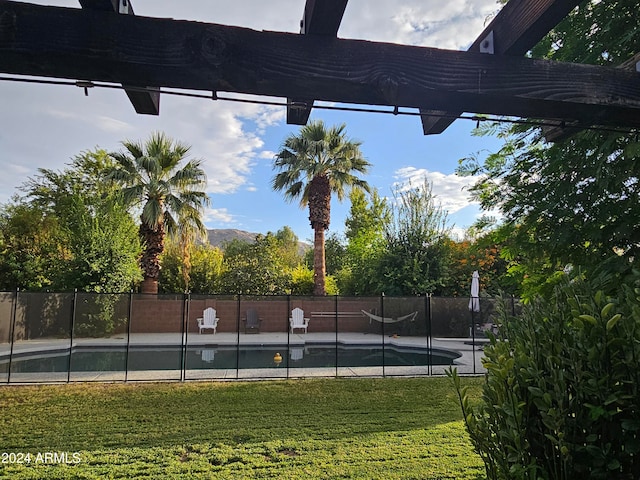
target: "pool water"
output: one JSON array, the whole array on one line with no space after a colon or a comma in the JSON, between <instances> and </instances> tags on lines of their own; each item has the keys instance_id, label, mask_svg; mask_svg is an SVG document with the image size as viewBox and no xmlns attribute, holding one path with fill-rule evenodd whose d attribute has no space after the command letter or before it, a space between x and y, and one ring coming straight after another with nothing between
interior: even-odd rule
<instances>
[{"instance_id":1,"label":"pool water","mask_svg":"<svg viewBox=\"0 0 640 480\"><path fill-rule=\"evenodd\" d=\"M14 356L11 363L11 373L64 372L177 370L186 369L233 369L346 367L375 366L413 366L450 365L460 355L455 352L437 351L432 353L426 348L399 348L392 346L369 345L365 346L319 345L301 347L283 346L236 347L232 346L189 346L185 351L180 347L151 348L147 347L130 347L128 354L124 348L112 349L82 348L74 349L71 357L68 350L49 353L32 354L23 356ZM0 359L0 371L8 369L8 358ZM279 362L274 361L277 352L283 359Z\"/></svg>"}]
</instances>

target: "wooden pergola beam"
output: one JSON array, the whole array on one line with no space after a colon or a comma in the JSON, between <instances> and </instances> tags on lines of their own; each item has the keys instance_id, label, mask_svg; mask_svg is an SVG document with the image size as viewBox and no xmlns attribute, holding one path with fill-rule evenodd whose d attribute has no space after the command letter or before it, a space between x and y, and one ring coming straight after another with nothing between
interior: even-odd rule
<instances>
[{"instance_id":1,"label":"wooden pergola beam","mask_svg":"<svg viewBox=\"0 0 640 480\"><path fill-rule=\"evenodd\" d=\"M160 90L156 88L155 89L148 87L142 89L129 85L123 85L126 93L136 112L140 114L155 115L159 115ZM123 14L134 15L133 5L132 7L130 0L79 0L83 9L106 12L113 12Z\"/></svg>"},{"instance_id":2,"label":"wooden pergola beam","mask_svg":"<svg viewBox=\"0 0 640 480\"><path fill-rule=\"evenodd\" d=\"M565 140L582 130L571 123L562 122L555 126L546 126L542 128L542 130L545 140L550 143ZM637 53L629 59L615 68L617 68L633 72L640 72L640 53Z\"/></svg>"},{"instance_id":3,"label":"wooden pergola beam","mask_svg":"<svg viewBox=\"0 0 640 480\"><path fill-rule=\"evenodd\" d=\"M303 98L311 91L318 100L359 104L422 108L428 105L439 110L496 114L579 122L579 126L604 125L640 127L640 74L613 68L555 62L508 56L483 54L355 40L331 39L312 36L260 31L220 25L123 15L106 15L86 10L39 6L0 0L0 72L18 74L213 91L224 91L290 98Z\"/></svg>"},{"instance_id":4,"label":"wooden pergola beam","mask_svg":"<svg viewBox=\"0 0 640 480\"><path fill-rule=\"evenodd\" d=\"M333 38L337 37L337 33L345 11L348 0L306 0L303 18L300 23L300 33L306 35L312 35ZM287 123L297 125L306 125L313 106L314 100L312 95L309 95L303 99L287 99Z\"/></svg>"},{"instance_id":5,"label":"wooden pergola beam","mask_svg":"<svg viewBox=\"0 0 640 480\"><path fill-rule=\"evenodd\" d=\"M498 55L522 56L532 48L574 8L583 0L510 0L500 11L469 48L469 52L482 52ZM421 109L421 118L424 135L442 133L463 111L448 111Z\"/></svg>"},{"instance_id":6,"label":"wooden pergola beam","mask_svg":"<svg viewBox=\"0 0 640 480\"><path fill-rule=\"evenodd\" d=\"M83 8L90 9L98 11L111 12L119 12L120 2L122 0L79 0L79 2ZM134 14L132 6L130 4L128 5L131 10L131 14Z\"/></svg>"},{"instance_id":7,"label":"wooden pergola beam","mask_svg":"<svg viewBox=\"0 0 640 480\"><path fill-rule=\"evenodd\" d=\"M316 35L328 37L336 37L348 2L348 0L306 0L304 12L304 16L301 22L301 33L309 35Z\"/></svg>"}]
</instances>

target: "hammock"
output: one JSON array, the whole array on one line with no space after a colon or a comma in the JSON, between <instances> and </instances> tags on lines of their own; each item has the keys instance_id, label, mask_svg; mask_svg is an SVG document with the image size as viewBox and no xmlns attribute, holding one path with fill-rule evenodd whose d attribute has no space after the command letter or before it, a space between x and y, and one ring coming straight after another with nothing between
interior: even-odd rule
<instances>
[{"instance_id":1,"label":"hammock","mask_svg":"<svg viewBox=\"0 0 640 480\"><path fill-rule=\"evenodd\" d=\"M400 322L405 320L414 321L418 313L417 311L407 315L401 316L396 318L388 317L383 317L375 315L364 310L361 310L363 314L370 318L370 325L372 320L383 323L387 324Z\"/></svg>"}]
</instances>

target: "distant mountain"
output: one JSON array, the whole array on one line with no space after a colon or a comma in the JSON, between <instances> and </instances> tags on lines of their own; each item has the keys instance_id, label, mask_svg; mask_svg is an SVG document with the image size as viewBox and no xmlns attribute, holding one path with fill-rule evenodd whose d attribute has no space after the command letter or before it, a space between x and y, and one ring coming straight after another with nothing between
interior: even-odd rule
<instances>
[{"instance_id":1,"label":"distant mountain","mask_svg":"<svg viewBox=\"0 0 640 480\"><path fill-rule=\"evenodd\" d=\"M233 240L238 240L253 243L256 237L259 233L233 229L208 229L208 238L210 245L222 248L226 242L227 243ZM309 243L298 241L298 251L300 255L304 255L304 252L313 247Z\"/></svg>"},{"instance_id":2,"label":"distant mountain","mask_svg":"<svg viewBox=\"0 0 640 480\"><path fill-rule=\"evenodd\" d=\"M259 233L255 233L234 229L212 229L208 230L208 238L210 245L222 248L224 244L233 240L238 240L253 243L257 234Z\"/></svg>"}]
</instances>

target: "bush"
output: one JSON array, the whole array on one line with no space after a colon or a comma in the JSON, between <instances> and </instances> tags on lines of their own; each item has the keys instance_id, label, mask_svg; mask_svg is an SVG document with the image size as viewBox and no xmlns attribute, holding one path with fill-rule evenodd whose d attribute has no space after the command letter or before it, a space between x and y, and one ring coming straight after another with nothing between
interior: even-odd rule
<instances>
[{"instance_id":1,"label":"bush","mask_svg":"<svg viewBox=\"0 0 640 480\"><path fill-rule=\"evenodd\" d=\"M489 479L572 479L577 478L640 479L640 288L640 274L626 269L612 272L611 263L607 263L590 278L565 279L548 299L537 299L525 307L520 318L510 317L505 304L499 310L500 327L496 337L490 334L490 343L485 349L487 374L481 402L472 406L454 370L448 371L457 388L467 428L476 449L483 459Z\"/></svg>"},{"instance_id":2,"label":"bush","mask_svg":"<svg viewBox=\"0 0 640 480\"><path fill-rule=\"evenodd\" d=\"M313 271L304 265L299 265L291 271L291 295L312 295L314 284Z\"/></svg>"}]
</instances>

